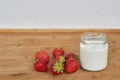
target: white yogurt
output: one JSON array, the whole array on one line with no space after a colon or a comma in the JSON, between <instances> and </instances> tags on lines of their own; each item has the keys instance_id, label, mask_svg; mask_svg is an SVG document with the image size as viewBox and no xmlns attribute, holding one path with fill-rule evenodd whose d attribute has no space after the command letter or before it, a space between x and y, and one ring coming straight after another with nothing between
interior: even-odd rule
<instances>
[{"instance_id":1,"label":"white yogurt","mask_svg":"<svg viewBox=\"0 0 120 80\"><path fill-rule=\"evenodd\" d=\"M82 39L83 39L81 43L80 44L80 59L81 67L86 70L93 71L98 71L104 69L107 65L108 50L108 46L107 42L105 42L106 37L104 40L104 37L100 38L102 37L100 35L102 34L97 34L97 36L96 38L96 35L92 36L87 33L87 34L83 35ZM93 32L92 34L94 34ZM87 37L85 36L87 35ZM98 36L100 36L99 38Z\"/></svg>"}]
</instances>

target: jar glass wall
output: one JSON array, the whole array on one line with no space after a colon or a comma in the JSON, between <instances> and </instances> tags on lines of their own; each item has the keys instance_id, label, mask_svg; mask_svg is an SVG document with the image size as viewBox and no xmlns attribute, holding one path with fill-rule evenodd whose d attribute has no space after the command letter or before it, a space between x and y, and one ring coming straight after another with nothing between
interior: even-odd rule
<instances>
[{"instance_id":1,"label":"jar glass wall","mask_svg":"<svg viewBox=\"0 0 120 80\"><path fill-rule=\"evenodd\" d=\"M81 35L80 51L80 60L82 68L86 70L93 71L98 71L104 69L107 65L108 51L108 47L107 38L105 34L101 33L96 33L90 32L92 33L85 33Z\"/></svg>"}]
</instances>

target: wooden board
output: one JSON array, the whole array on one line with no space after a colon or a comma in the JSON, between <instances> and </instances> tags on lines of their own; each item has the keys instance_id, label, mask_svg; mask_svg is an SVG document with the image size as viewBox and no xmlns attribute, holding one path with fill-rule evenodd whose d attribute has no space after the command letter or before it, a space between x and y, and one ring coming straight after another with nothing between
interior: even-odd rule
<instances>
[{"instance_id":1,"label":"wooden board","mask_svg":"<svg viewBox=\"0 0 120 80\"><path fill-rule=\"evenodd\" d=\"M120 30L109 30L111 29L103 30L98 30L94 29L88 30L78 29L80 30L59 30L53 29L55 30L0 30L0 80L120 80ZM79 55L79 51L80 35L85 32L102 32L107 34L108 35L109 47L109 54L108 67L105 69L101 71L97 72L92 72L86 71L80 68L77 72L70 74L64 74L56 76L52 75L49 70L47 73L41 72L36 72L33 67L34 59L35 52L41 49L46 49L52 57L51 53L52 51L55 47L62 48L65 50L65 54L67 54L69 52L74 52Z\"/></svg>"}]
</instances>

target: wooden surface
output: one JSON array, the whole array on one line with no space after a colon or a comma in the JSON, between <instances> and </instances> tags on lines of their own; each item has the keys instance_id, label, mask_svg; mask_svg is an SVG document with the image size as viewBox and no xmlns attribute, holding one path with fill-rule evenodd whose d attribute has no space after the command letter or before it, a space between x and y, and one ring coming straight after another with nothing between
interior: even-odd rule
<instances>
[{"instance_id":1,"label":"wooden surface","mask_svg":"<svg viewBox=\"0 0 120 80\"><path fill-rule=\"evenodd\" d=\"M0 80L120 80L120 30L98 30L93 29L89 30L0 30ZM51 54L51 52L55 47L62 48L65 50L66 54L69 52L74 52L79 55L79 51L80 35L85 32L102 32L107 34L108 35L109 47L109 52L108 67L105 69L101 71L97 72L89 72L84 70L80 68L78 71L72 74L64 74L56 76L52 75L49 70L47 73L41 72L36 72L33 67L34 58L35 52L41 49L46 49L49 53L50 56Z\"/></svg>"}]
</instances>

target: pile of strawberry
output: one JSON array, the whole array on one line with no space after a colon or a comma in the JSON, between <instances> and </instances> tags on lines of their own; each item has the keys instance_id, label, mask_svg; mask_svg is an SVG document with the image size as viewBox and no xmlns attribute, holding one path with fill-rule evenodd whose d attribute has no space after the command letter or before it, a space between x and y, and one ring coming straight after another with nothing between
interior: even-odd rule
<instances>
[{"instance_id":1,"label":"pile of strawberry","mask_svg":"<svg viewBox=\"0 0 120 80\"><path fill-rule=\"evenodd\" d=\"M71 73L76 72L79 68L78 56L73 53L71 53L67 54L64 58L64 50L60 48L61 49L55 48L52 53L54 57L54 59L50 65L50 70L52 74L57 75L64 73L62 72ZM34 66L34 67L36 71L41 72L47 72L48 70L48 62L50 61L50 57L47 52L46 50L42 50L38 52L37 53L35 56L36 63L35 61Z\"/></svg>"}]
</instances>

